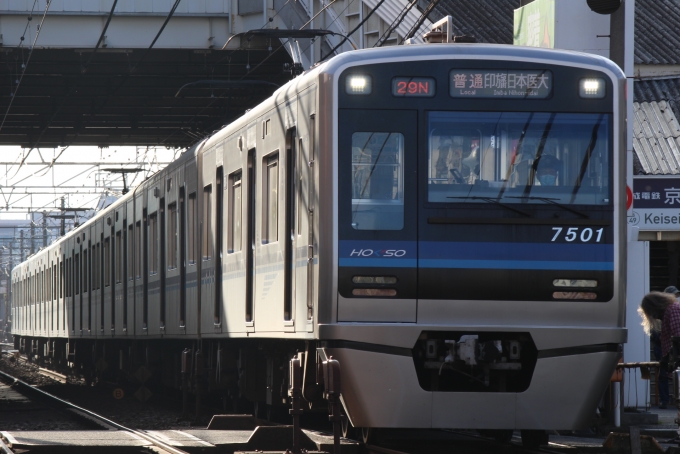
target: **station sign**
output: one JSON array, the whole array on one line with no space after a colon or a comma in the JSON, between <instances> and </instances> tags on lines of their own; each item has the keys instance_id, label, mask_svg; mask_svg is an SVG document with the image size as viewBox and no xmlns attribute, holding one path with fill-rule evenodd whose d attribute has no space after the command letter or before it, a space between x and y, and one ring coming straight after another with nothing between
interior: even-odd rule
<instances>
[{"instance_id":1,"label":"station sign","mask_svg":"<svg viewBox=\"0 0 680 454\"><path fill-rule=\"evenodd\" d=\"M632 213L628 217L628 225L637 226L641 230L651 230L655 231L664 230L680 230L680 179L677 175L669 177L634 177L632 193Z\"/></svg>"},{"instance_id":2,"label":"station sign","mask_svg":"<svg viewBox=\"0 0 680 454\"><path fill-rule=\"evenodd\" d=\"M450 72L450 96L456 98L510 98L533 99L544 99L550 96L552 89L552 73L547 70L520 71L516 70L461 70L455 69Z\"/></svg>"}]
</instances>

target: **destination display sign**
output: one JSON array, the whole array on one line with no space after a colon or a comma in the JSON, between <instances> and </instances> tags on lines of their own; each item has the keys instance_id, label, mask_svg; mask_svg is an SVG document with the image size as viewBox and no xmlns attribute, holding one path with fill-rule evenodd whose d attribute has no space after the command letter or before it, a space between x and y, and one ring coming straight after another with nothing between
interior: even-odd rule
<instances>
[{"instance_id":1,"label":"destination display sign","mask_svg":"<svg viewBox=\"0 0 680 454\"><path fill-rule=\"evenodd\" d=\"M547 70L520 71L516 70L461 70L455 69L450 72L450 95L455 98L510 98L543 99L549 97L552 91L552 73Z\"/></svg>"},{"instance_id":2,"label":"destination display sign","mask_svg":"<svg viewBox=\"0 0 680 454\"><path fill-rule=\"evenodd\" d=\"M417 77L395 77L392 81L392 95L399 97L431 97L435 95L435 78Z\"/></svg>"}]
</instances>

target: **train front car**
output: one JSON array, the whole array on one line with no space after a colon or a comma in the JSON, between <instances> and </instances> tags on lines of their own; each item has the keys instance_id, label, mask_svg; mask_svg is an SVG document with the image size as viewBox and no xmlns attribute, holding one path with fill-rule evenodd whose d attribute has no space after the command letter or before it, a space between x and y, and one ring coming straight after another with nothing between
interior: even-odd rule
<instances>
[{"instance_id":1,"label":"train front car","mask_svg":"<svg viewBox=\"0 0 680 454\"><path fill-rule=\"evenodd\" d=\"M333 130L324 146L335 150L333 168L323 166L321 176L334 184L321 186L320 209L333 203L334 214L320 219L321 232L334 232L334 249L319 253L335 257L325 270L334 278L320 282L321 297L335 302L331 312L320 316L320 354L338 359L343 371L343 402L354 427L514 429L576 429L590 424L625 343L625 78L611 61L593 55L506 46L441 44L351 53L335 59L322 69L320 111L327 112L333 98Z\"/></svg>"}]
</instances>

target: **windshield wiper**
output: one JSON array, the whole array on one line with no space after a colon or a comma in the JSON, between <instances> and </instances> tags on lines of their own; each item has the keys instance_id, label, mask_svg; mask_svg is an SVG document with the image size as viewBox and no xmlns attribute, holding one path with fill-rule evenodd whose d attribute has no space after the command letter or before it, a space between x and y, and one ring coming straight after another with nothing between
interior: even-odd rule
<instances>
[{"instance_id":1,"label":"windshield wiper","mask_svg":"<svg viewBox=\"0 0 680 454\"><path fill-rule=\"evenodd\" d=\"M482 200L488 203L495 204L507 209L518 213L523 215L527 217L531 217L531 214L519 209L513 207L509 205L499 202L497 199L489 197L473 196L449 196L446 198L457 199L465 199Z\"/></svg>"},{"instance_id":2,"label":"windshield wiper","mask_svg":"<svg viewBox=\"0 0 680 454\"><path fill-rule=\"evenodd\" d=\"M578 210L572 208L567 205L554 201L560 199L546 198L548 197L526 196L511 196L506 198L520 199L525 200L538 200L555 205L563 209L571 212L580 216L584 218L589 218L589 215Z\"/></svg>"}]
</instances>

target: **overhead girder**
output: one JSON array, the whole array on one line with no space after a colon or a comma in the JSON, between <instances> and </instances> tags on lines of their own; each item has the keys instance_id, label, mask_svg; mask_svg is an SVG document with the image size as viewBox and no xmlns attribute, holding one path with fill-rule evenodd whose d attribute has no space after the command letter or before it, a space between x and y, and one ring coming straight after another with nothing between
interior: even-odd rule
<instances>
[{"instance_id":1,"label":"overhead girder","mask_svg":"<svg viewBox=\"0 0 680 454\"><path fill-rule=\"evenodd\" d=\"M20 145L26 147L50 147L70 145L162 145L174 147L184 147L243 114L246 109L253 107L290 79L290 74L284 72L283 64L292 62L288 54L276 41L270 51L268 46L253 40L248 48L236 50L151 49L143 61L138 61L146 51L142 49L109 51L101 48L87 66L92 50L56 49L35 49L18 90L14 95L18 71L27 51L14 48L1 48L0 53L0 118L6 117L0 132L0 145ZM11 109L6 110L12 99Z\"/></svg>"}]
</instances>

